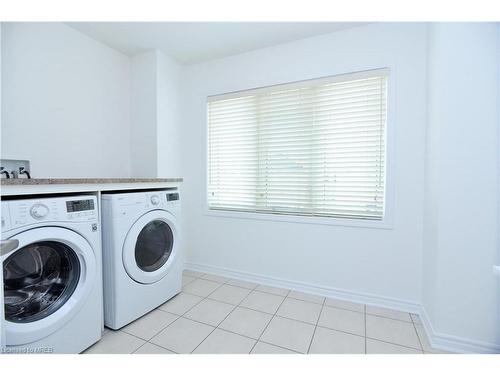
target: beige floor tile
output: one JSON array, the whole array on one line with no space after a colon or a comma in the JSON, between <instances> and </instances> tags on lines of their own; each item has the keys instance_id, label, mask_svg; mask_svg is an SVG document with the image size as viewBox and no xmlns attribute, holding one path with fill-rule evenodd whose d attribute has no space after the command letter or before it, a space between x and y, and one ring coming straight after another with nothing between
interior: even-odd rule
<instances>
[{"instance_id":1,"label":"beige floor tile","mask_svg":"<svg viewBox=\"0 0 500 375\"><path fill-rule=\"evenodd\" d=\"M265 285L258 285L256 289L255 290L262 292L269 293L281 296L287 296L287 295L289 292L289 290L287 289L276 287L269 286Z\"/></svg>"},{"instance_id":2,"label":"beige floor tile","mask_svg":"<svg viewBox=\"0 0 500 375\"><path fill-rule=\"evenodd\" d=\"M192 352L213 330L214 328L208 325L186 319L181 317L166 328L156 336L149 341L152 343L158 345L174 352L183 354Z\"/></svg>"},{"instance_id":3,"label":"beige floor tile","mask_svg":"<svg viewBox=\"0 0 500 375\"><path fill-rule=\"evenodd\" d=\"M365 338L363 337L343 332L320 327L317 327L310 348L309 353L316 354L365 354Z\"/></svg>"},{"instance_id":4,"label":"beige floor tile","mask_svg":"<svg viewBox=\"0 0 500 375\"><path fill-rule=\"evenodd\" d=\"M122 328L121 330L125 332L146 340L149 340L167 326L171 323L178 318L178 316L164 311L158 310L153 310L153 311Z\"/></svg>"},{"instance_id":5,"label":"beige floor tile","mask_svg":"<svg viewBox=\"0 0 500 375\"><path fill-rule=\"evenodd\" d=\"M272 314L276 312L278 308L283 301L284 297L271 294L267 293L259 292L254 290L241 302L241 306L260 311Z\"/></svg>"},{"instance_id":6,"label":"beige floor tile","mask_svg":"<svg viewBox=\"0 0 500 375\"><path fill-rule=\"evenodd\" d=\"M183 275L189 276L191 277L198 278L204 275L204 273L197 271L185 269L184 271L183 269Z\"/></svg>"},{"instance_id":7,"label":"beige floor tile","mask_svg":"<svg viewBox=\"0 0 500 375\"><path fill-rule=\"evenodd\" d=\"M366 344L366 348L367 354L422 354L423 352L419 350L398 345L384 342L367 338Z\"/></svg>"},{"instance_id":8,"label":"beige floor tile","mask_svg":"<svg viewBox=\"0 0 500 375\"><path fill-rule=\"evenodd\" d=\"M276 315L288 318L293 319L299 320L307 323L316 324L318 320L322 307L322 305L316 303L308 302L287 297L281 305L276 313Z\"/></svg>"},{"instance_id":9,"label":"beige floor tile","mask_svg":"<svg viewBox=\"0 0 500 375\"><path fill-rule=\"evenodd\" d=\"M292 290L288 295L289 298L292 298L308 302L311 302L321 304L325 301L325 297L320 296L316 295Z\"/></svg>"},{"instance_id":10,"label":"beige floor tile","mask_svg":"<svg viewBox=\"0 0 500 375\"><path fill-rule=\"evenodd\" d=\"M262 342L257 342L257 343L251 352L251 354L298 354L298 353L290 350L273 345Z\"/></svg>"},{"instance_id":11,"label":"beige floor tile","mask_svg":"<svg viewBox=\"0 0 500 375\"><path fill-rule=\"evenodd\" d=\"M253 282L243 281L245 280L233 279L232 279L227 282L228 286L229 285L237 286L243 288L250 289L252 290L258 286L258 284Z\"/></svg>"},{"instance_id":12,"label":"beige floor tile","mask_svg":"<svg viewBox=\"0 0 500 375\"><path fill-rule=\"evenodd\" d=\"M229 314L235 307L235 306L225 303L208 299L205 299L189 311L184 315L187 318L200 322L214 326L216 326L222 322Z\"/></svg>"},{"instance_id":13,"label":"beige floor tile","mask_svg":"<svg viewBox=\"0 0 500 375\"><path fill-rule=\"evenodd\" d=\"M184 292L202 297L206 297L223 284L215 282L209 280L201 279L196 279L182 288Z\"/></svg>"},{"instance_id":14,"label":"beige floor tile","mask_svg":"<svg viewBox=\"0 0 500 375\"><path fill-rule=\"evenodd\" d=\"M372 315L366 314L366 336L375 339L404 346L411 347L420 350L422 349L419 342L413 323L410 323L398 320Z\"/></svg>"},{"instance_id":15,"label":"beige floor tile","mask_svg":"<svg viewBox=\"0 0 500 375\"><path fill-rule=\"evenodd\" d=\"M249 354L255 343L255 340L239 335L219 329L216 329L199 345L193 353L198 354Z\"/></svg>"},{"instance_id":16,"label":"beige floor tile","mask_svg":"<svg viewBox=\"0 0 500 375\"><path fill-rule=\"evenodd\" d=\"M348 301L337 299L330 298L326 298L325 305L331 307L340 308L358 312L360 312L364 313L365 309L365 305L363 304Z\"/></svg>"},{"instance_id":17,"label":"beige floor tile","mask_svg":"<svg viewBox=\"0 0 500 375\"><path fill-rule=\"evenodd\" d=\"M228 285L223 285L211 294L209 297L211 299L232 304L237 305L250 293L250 289L241 288L236 286Z\"/></svg>"},{"instance_id":18,"label":"beige floor tile","mask_svg":"<svg viewBox=\"0 0 500 375\"><path fill-rule=\"evenodd\" d=\"M315 326L310 324L275 316L271 321L261 337L261 341L296 351L302 353L306 353L309 347L314 331Z\"/></svg>"},{"instance_id":19,"label":"beige floor tile","mask_svg":"<svg viewBox=\"0 0 500 375\"><path fill-rule=\"evenodd\" d=\"M363 313L342 309L324 306L319 319L318 324L319 326L351 333L362 336L365 336L365 317Z\"/></svg>"},{"instance_id":20,"label":"beige floor tile","mask_svg":"<svg viewBox=\"0 0 500 375\"><path fill-rule=\"evenodd\" d=\"M226 283L229 279L229 278L213 274L209 274L207 273L200 277L203 279L212 281L220 283Z\"/></svg>"},{"instance_id":21,"label":"beige floor tile","mask_svg":"<svg viewBox=\"0 0 500 375\"><path fill-rule=\"evenodd\" d=\"M181 292L181 293L176 296L164 304L159 307L160 310L168 312L179 315L183 315L185 313L195 305L203 299L201 297Z\"/></svg>"},{"instance_id":22,"label":"beige floor tile","mask_svg":"<svg viewBox=\"0 0 500 375\"><path fill-rule=\"evenodd\" d=\"M368 314L380 316L404 321L408 322L412 322L412 320L409 313L401 311L384 308L382 307L366 305L366 313Z\"/></svg>"},{"instance_id":23,"label":"beige floor tile","mask_svg":"<svg viewBox=\"0 0 500 375\"><path fill-rule=\"evenodd\" d=\"M195 280L196 278L184 275L182 277L182 286L184 286Z\"/></svg>"},{"instance_id":24,"label":"beige floor tile","mask_svg":"<svg viewBox=\"0 0 500 375\"><path fill-rule=\"evenodd\" d=\"M232 311L226 319L221 323L219 327L226 330L246 336L256 339L260 336L271 319L272 315L258 311L256 311L240 307L238 307L233 311Z\"/></svg>"},{"instance_id":25,"label":"beige floor tile","mask_svg":"<svg viewBox=\"0 0 500 375\"><path fill-rule=\"evenodd\" d=\"M145 341L136 337L120 331L111 331L102 337L100 341L95 344L84 352L86 354L128 354L132 353L140 347L145 343Z\"/></svg>"},{"instance_id":26,"label":"beige floor tile","mask_svg":"<svg viewBox=\"0 0 500 375\"><path fill-rule=\"evenodd\" d=\"M145 343L144 345L134 352L134 354L175 354L175 353L159 346L149 343Z\"/></svg>"}]
</instances>

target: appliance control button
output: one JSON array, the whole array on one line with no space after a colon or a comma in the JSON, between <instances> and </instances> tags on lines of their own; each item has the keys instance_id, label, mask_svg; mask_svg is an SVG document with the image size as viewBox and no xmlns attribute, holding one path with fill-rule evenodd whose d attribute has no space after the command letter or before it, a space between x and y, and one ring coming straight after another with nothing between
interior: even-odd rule
<instances>
[{"instance_id":1,"label":"appliance control button","mask_svg":"<svg viewBox=\"0 0 500 375\"><path fill-rule=\"evenodd\" d=\"M48 215L49 211L50 212L48 207L42 204L36 204L31 207L30 212L31 216L36 219L41 219Z\"/></svg>"},{"instance_id":2,"label":"appliance control button","mask_svg":"<svg viewBox=\"0 0 500 375\"><path fill-rule=\"evenodd\" d=\"M152 195L154 196L151 196L150 200L153 205L158 205L160 202L160 200L158 196L156 195Z\"/></svg>"}]
</instances>

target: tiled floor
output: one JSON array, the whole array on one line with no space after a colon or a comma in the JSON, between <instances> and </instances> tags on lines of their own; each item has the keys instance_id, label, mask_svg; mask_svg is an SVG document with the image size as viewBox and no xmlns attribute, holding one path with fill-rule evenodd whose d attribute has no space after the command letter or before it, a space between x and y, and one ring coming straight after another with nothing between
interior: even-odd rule
<instances>
[{"instance_id":1,"label":"tiled floor","mask_svg":"<svg viewBox=\"0 0 500 375\"><path fill-rule=\"evenodd\" d=\"M430 347L419 317L409 313L327 298L279 288L192 271L184 271L182 293L155 310L118 331L107 330L101 340L84 353L126 353L149 354L194 353L253 353L257 354L274 353L292 354L303 353L400 353L404 354L419 353L438 353Z\"/></svg>"}]
</instances>

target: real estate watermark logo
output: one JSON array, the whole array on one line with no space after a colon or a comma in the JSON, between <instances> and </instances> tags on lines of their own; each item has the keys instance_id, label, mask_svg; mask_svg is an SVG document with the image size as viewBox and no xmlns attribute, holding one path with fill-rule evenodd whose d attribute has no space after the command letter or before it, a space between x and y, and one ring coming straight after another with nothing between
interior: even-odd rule
<instances>
[{"instance_id":1,"label":"real estate watermark logo","mask_svg":"<svg viewBox=\"0 0 500 375\"><path fill-rule=\"evenodd\" d=\"M1 349L0 353L5 354L52 354L54 351L53 347L4 347L6 348L1 348Z\"/></svg>"}]
</instances>

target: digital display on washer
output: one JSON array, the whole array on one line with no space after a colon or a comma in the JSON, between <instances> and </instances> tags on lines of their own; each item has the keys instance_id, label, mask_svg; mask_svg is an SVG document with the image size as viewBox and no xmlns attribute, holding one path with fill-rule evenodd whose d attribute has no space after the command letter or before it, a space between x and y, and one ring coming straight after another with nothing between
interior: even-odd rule
<instances>
[{"instance_id":1,"label":"digital display on washer","mask_svg":"<svg viewBox=\"0 0 500 375\"><path fill-rule=\"evenodd\" d=\"M66 203L67 211L68 213L75 212L93 210L94 208L94 200L88 199L90 200L83 200L67 201Z\"/></svg>"},{"instance_id":2,"label":"digital display on washer","mask_svg":"<svg viewBox=\"0 0 500 375\"><path fill-rule=\"evenodd\" d=\"M167 194L167 201L172 201L179 200L179 193L171 193Z\"/></svg>"}]
</instances>

